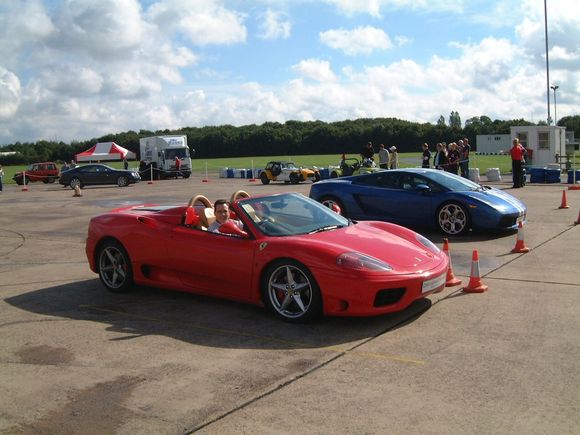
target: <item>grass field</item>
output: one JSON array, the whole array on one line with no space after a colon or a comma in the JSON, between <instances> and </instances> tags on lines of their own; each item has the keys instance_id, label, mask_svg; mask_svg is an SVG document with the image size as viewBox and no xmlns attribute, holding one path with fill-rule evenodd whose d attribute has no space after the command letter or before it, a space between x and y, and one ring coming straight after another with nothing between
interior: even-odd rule
<instances>
[{"instance_id":1,"label":"grass field","mask_svg":"<svg viewBox=\"0 0 580 435\"><path fill-rule=\"evenodd\" d=\"M299 166L315 166L322 168L332 165L338 165L340 158L340 154L334 154L330 155L311 155L289 156L268 156L210 159L192 159L194 173L204 173L207 166L207 171L213 173L222 168L227 168L253 169L263 168L270 160L281 160L292 161ZM481 174L485 174L488 168L499 168L501 173L507 173L511 171L511 158L507 155L481 156L472 154L470 161L470 167L475 168L479 168ZM403 153L399 155L400 167L413 167L420 166L421 158L421 153ZM13 177L15 173L26 169L26 165L18 166L4 166L4 172L3 183L8 184L14 184ZM103 162L110 166L117 168L123 168L122 161L116 161L114 162ZM134 168L138 167L138 161L130 161L130 168ZM354 155L347 155L347 157L358 157Z\"/></svg>"}]
</instances>

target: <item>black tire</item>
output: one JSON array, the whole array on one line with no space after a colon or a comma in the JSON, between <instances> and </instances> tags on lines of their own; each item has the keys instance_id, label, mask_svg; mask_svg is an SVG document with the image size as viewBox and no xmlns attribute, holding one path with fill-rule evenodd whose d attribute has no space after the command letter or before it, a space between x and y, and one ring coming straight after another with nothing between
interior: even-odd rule
<instances>
[{"instance_id":1,"label":"black tire","mask_svg":"<svg viewBox=\"0 0 580 435\"><path fill-rule=\"evenodd\" d=\"M15 181L17 184L18 185L23 185L23 178L21 177L17 178L16 177Z\"/></svg>"},{"instance_id":2,"label":"black tire","mask_svg":"<svg viewBox=\"0 0 580 435\"><path fill-rule=\"evenodd\" d=\"M321 316L322 312L322 300L319 287L310 271L303 264L291 259L282 259L274 262L267 268L263 276L262 285L262 295L265 305L279 318L290 323L301 323L313 320Z\"/></svg>"},{"instance_id":3,"label":"black tire","mask_svg":"<svg viewBox=\"0 0 580 435\"><path fill-rule=\"evenodd\" d=\"M315 172L315 176L313 180L313 183L316 182L320 181L321 177L321 176L319 172Z\"/></svg>"},{"instance_id":4,"label":"black tire","mask_svg":"<svg viewBox=\"0 0 580 435\"><path fill-rule=\"evenodd\" d=\"M48 177L47 180L48 183L53 184L55 181L55 177Z\"/></svg>"},{"instance_id":5,"label":"black tire","mask_svg":"<svg viewBox=\"0 0 580 435\"><path fill-rule=\"evenodd\" d=\"M75 189L76 186L82 187L82 184L79 178L75 177L73 177L69 182L69 187L70 185L71 189Z\"/></svg>"},{"instance_id":6,"label":"black tire","mask_svg":"<svg viewBox=\"0 0 580 435\"><path fill-rule=\"evenodd\" d=\"M327 207L332 209L332 205L335 204L340 208L340 215L346 217L346 210L342 202L336 198L332 196L325 196L320 199L319 202Z\"/></svg>"},{"instance_id":7,"label":"black tire","mask_svg":"<svg viewBox=\"0 0 580 435\"><path fill-rule=\"evenodd\" d=\"M119 176L117 180L117 185L120 187L124 187L128 186L129 182L129 180L127 176Z\"/></svg>"},{"instance_id":8,"label":"black tire","mask_svg":"<svg viewBox=\"0 0 580 435\"><path fill-rule=\"evenodd\" d=\"M186 172L182 174L182 176L184 179L188 179L191 175L191 173L187 172Z\"/></svg>"},{"instance_id":9,"label":"black tire","mask_svg":"<svg viewBox=\"0 0 580 435\"><path fill-rule=\"evenodd\" d=\"M260 181L261 179L262 184L267 185L271 182L270 181L266 173L262 172L260 176Z\"/></svg>"},{"instance_id":10,"label":"black tire","mask_svg":"<svg viewBox=\"0 0 580 435\"><path fill-rule=\"evenodd\" d=\"M300 177L298 173L291 173L289 177L291 185L292 184L298 184L300 181Z\"/></svg>"},{"instance_id":11,"label":"black tire","mask_svg":"<svg viewBox=\"0 0 580 435\"><path fill-rule=\"evenodd\" d=\"M118 242L114 240L107 240L99 248L97 256L97 263L99 276L102 283L109 291L117 293L126 292L132 289L133 285L133 273L130 258L124 247Z\"/></svg>"},{"instance_id":12,"label":"black tire","mask_svg":"<svg viewBox=\"0 0 580 435\"><path fill-rule=\"evenodd\" d=\"M470 218L469 214L464 206L455 202L449 202L441 205L437 211L435 218L438 228L447 235L457 235L462 234L469 230L470 226Z\"/></svg>"},{"instance_id":13,"label":"black tire","mask_svg":"<svg viewBox=\"0 0 580 435\"><path fill-rule=\"evenodd\" d=\"M337 172L338 171L332 171L330 175L330 178L338 178L339 176Z\"/></svg>"}]
</instances>

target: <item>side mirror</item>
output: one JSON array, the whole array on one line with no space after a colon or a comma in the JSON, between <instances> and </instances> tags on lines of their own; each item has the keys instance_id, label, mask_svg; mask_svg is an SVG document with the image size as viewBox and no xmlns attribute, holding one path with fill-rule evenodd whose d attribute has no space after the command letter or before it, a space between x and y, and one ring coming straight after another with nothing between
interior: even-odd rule
<instances>
[{"instance_id":1,"label":"side mirror","mask_svg":"<svg viewBox=\"0 0 580 435\"><path fill-rule=\"evenodd\" d=\"M419 184L415 186L415 190L424 193L428 192L431 190L429 186L425 184Z\"/></svg>"},{"instance_id":2,"label":"side mirror","mask_svg":"<svg viewBox=\"0 0 580 435\"><path fill-rule=\"evenodd\" d=\"M247 232L240 229L233 221L230 220L220 226L219 228L219 232L223 234L240 237L244 239L248 239L249 237L248 233Z\"/></svg>"}]
</instances>

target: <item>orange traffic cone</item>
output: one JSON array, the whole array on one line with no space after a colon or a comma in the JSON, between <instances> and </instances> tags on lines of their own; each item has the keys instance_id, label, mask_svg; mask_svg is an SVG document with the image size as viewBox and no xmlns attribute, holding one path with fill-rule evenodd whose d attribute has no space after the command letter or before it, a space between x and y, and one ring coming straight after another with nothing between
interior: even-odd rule
<instances>
[{"instance_id":1,"label":"orange traffic cone","mask_svg":"<svg viewBox=\"0 0 580 435\"><path fill-rule=\"evenodd\" d=\"M467 286L462 289L463 292L468 293L480 293L484 292L488 290L488 286L484 285L481 280L480 276L479 263L478 251L474 249L472 257L472 263L470 276L470 280Z\"/></svg>"},{"instance_id":2,"label":"orange traffic cone","mask_svg":"<svg viewBox=\"0 0 580 435\"><path fill-rule=\"evenodd\" d=\"M576 221L575 220L574 225L579 225L580 223L580 210L578 216L578 217Z\"/></svg>"},{"instance_id":3,"label":"orange traffic cone","mask_svg":"<svg viewBox=\"0 0 580 435\"><path fill-rule=\"evenodd\" d=\"M518 227L517 238L515 246L512 250L511 252L514 253L526 253L530 251L530 248L525 245L524 238L524 233L523 224L521 221L518 223Z\"/></svg>"},{"instance_id":4,"label":"orange traffic cone","mask_svg":"<svg viewBox=\"0 0 580 435\"><path fill-rule=\"evenodd\" d=\"M566 189L564 189L562 195L562 199L561 204L559 207L559 209L565 209L569 208L569 207L567 203Z\"/></svg>"},{"instance_id":5,"label":"orange traffic cone","mask_svg":"<svg viewBox=\"0 0 580 435\"><path fill-rule=\"evenodd\" d=\"M446 281L445 286L448 287L457 285L461 284L461 280L455 277L452 268L452 264L451 257L449 251L449 243L447 238L444 238L443 251L448 257L449 261L449 265L447 273Z\"/></svg>"}]
</instances>

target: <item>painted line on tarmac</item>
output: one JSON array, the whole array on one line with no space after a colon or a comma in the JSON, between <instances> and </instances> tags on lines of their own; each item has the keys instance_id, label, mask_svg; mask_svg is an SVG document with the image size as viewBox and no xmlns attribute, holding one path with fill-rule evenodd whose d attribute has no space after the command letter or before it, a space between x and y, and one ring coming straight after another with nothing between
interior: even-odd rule
<instances>
[{"instance_id":1,"label":"painted line on tarmac","mask_svg":"<svg viewBox=\"0 0 580 435\"><path fill-rule=\"evenodd\" d=\"M394 361L408 364L421 365L426 365L425 361L400 356L369 352L363 352L351 349L334 346L327 346L321 347L306 343L295 341L281 339L269 336L244 332L236 330L204 326L190 322L174 321L118 311L93 305L78 305L82 309L89 309L118 315L131 318L156 322L162 322L188 326L199 330L227 335L258 339L263 341L279 343L297 348L302 348L306 350L316 350L332 352L343 355L351 355L367 359Z\"/></svg>"}]
</instances>

